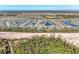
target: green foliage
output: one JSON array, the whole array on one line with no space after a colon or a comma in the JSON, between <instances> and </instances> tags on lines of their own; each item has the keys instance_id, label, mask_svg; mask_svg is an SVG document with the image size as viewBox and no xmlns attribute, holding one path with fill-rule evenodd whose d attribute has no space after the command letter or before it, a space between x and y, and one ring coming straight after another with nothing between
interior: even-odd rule
<instances>
[{"instance_id":1,"label":"green foliage","mask_svg":"<svg viewBox=\"0 0 79 59\"><path fill-rule=\"evenodd\" d=\"M75 53L79 53L79 49L76 47L70 44L66 43L66 42L61 40L60 38L56 38L53 36L49 38L44 36L39 37L38 36L34 37L30 39L27 39L15 40L19 42L14 44L16 44L15 48L17 48L15 50L17 55L17 53L20 54L18 53L25 54L57 54L55 53L59 54L63 54L70 53L68 54L73 53L74 54Z\"/></svg>"},{"instance_id":2,"label":"green foliage","mask_svg":"<svg viewBox=\"0 0 79 59\"><path fill-rule=\"evenodd\" d=\"M24 39L16 39L14 41L12 41L14 47L13 47L15 51L15 54L78 54L79 53L79 48L76 47L71 44L68 43L66 43L66 41L62 41L62 39L61 38L56 38L54 36L46 37L46 36L41 36L40 38L39 36L34 37L27 39L25 37ZM2 41L2 40L0 41L0 48L1 48L0 50L0 53L4 53L4 51L6 49L2 48L2 46L5 46L3 44L5 40ZM8 45L5 43L5 45ZM7 46L10 47L10 46ZM1 50L1 49L3 49ZM7 51L7 50L6 50Z\"/></svg>"}]
</instances>

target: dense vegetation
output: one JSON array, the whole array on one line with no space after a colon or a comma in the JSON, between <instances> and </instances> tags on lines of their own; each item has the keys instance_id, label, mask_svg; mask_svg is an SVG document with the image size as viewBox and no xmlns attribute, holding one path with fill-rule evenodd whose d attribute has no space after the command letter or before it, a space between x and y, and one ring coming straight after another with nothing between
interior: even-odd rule
<instances>
[{"instance_id":1,"label":"dense vegetation","mask_svg":"<svg viewBox=\"0 0 79 59\"><path fill-rule=\"evenodd\" d=\"M27 39L29 38L25 39L27 38L21 39L10 40L8 39L9 40L4 39L0 39L0 53L11 53L11 51L15 51L12 53L19 54L61 54L59 53L64 54L70 53L68 54L74 53L72 54L77 53L75 54L79 53L79 48L76 47L71 44L66 43L66 41L62 41L61 38L55 38L54 36L48 37L43 36L39 37L37 36L32 38ZM8 43L11 42L11 44ZM12 44L12 48L11 46Z\"/></svg>"}]
</instances>

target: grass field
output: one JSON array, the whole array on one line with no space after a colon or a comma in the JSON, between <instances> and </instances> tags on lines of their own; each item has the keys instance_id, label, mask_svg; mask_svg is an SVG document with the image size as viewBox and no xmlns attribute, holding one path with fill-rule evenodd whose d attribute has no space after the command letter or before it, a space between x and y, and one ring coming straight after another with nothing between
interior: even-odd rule
<instances>
[{"instance_id":1,"label":"grass field","mask_svg":"<svg viewBox=\"0 0 79 59\"><path fill-rule=\"evenodd\" d=\"M27 38L19 40L15 39L14 41L3 39L2 41L0 38L0 53L11 53L12 49L13 50L15 54L75 54L79 53L79 48L76 47L71 44L67 43L65 42L67 41L62 41L61 38L56 38L53 36L50 37L50 38L43 36L39 37L38 36L34 37L30 39L25 39ZM12 46L8 44L10 43L8 42L11 42Z\"/></svg>"}]
</instances>

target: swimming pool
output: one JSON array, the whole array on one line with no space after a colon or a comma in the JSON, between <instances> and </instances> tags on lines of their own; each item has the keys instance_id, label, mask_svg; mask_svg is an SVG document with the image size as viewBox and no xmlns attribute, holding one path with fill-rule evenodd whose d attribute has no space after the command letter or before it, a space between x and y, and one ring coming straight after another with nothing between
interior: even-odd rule
<instances>
[{"instance_id":1,"label":"swimming pool","mask_svg":"<svg viewBox=\"0 0 79 59\"><path fill-rule=\"evenodd\" d=\"M44 23L43 23L45 27L49 27L53 25L53 23L49 21L44 21Z\"/></svg>"},{"instance_id":2,"label":"swimming pool","mask_svg":"<svg viewBox=\"0 0 79 59\"><path fill-rule=\"evenodd\" d=\"M72 20L64 20L63 23L72 27L76 27L78 26L74 24L70 21Z\"/></svg>"}]
</instances>

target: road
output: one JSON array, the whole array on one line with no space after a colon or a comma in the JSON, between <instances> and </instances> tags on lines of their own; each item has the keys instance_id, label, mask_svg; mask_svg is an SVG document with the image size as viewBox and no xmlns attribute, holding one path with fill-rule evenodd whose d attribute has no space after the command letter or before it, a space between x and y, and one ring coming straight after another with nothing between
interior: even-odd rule
<instances>
[{"instance_id":1,"label":"road","mask_svg":"<svg viewBox=\"0 0 79 59\"><path fill-rule=\"evenodd\" d=\"M49 37L51 36L49 35L55 35L55 37L61 37L63 39L61 40L66 40L67 42L72 44L78 47L79 47L79 33L28 33L16 32L0 32L0 38L4 38L11 39L11 40L15 39L28 38L32 38L32 36L36 36L36 35L40 36L45 35Z\"/></svg>"}]
</instances>

